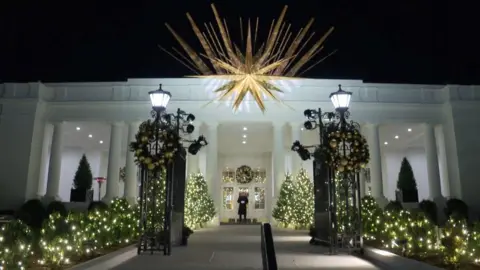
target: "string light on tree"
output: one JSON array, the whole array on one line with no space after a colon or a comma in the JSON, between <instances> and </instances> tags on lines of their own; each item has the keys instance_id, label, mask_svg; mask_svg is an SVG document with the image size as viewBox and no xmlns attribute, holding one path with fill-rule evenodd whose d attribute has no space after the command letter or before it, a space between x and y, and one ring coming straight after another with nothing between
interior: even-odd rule
<instances>
[{"instance_id":1,"label":"string light on tree","mask_svg":"<svg viewBox=\"0 0 480 270\"><path fill-rule=\"evenodd\" d=\"M284 181L281 186L280 193L274 209L272 213L273 218L284 227L290 227L294 226L295 222L294 209L295 197L295 187L291 174L287 174Z\"/></svg>"},{"instance_id":2,"label":"string light on tree","mask_svg":"<svg viewBox=\"0 0 480 270\"><path fill-rule=\"evenodd\" d=\"M314 211L314 194L313 183L309 178L305 169L302 168L296 176L296 180L294 184L295 189L294 198L294 221L297 228L302 229L306 229L313 225Z\"/></svg>"},{"instance_id":3,"label":"string light on tree","mask_svg":"<svg viewBox=\"0 0 480 270\"><path fill-rule=\"evenodd\" d=\"M185 203L185 223L189 228L193 229L197 229L202 227L213 219L215 215L215 208L213 200L209 194L207 184L202 174L191 174L187 183Z\"/></svg>"}]
</instances>

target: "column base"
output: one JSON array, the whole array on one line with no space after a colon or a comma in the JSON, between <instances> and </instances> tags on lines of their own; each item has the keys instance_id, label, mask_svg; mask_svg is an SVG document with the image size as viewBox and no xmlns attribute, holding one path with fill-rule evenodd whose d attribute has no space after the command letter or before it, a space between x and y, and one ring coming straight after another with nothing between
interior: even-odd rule
<instances>
[{"instance_id":1,"label":"column base","mask_svg":"<svg viewBox=\"0 0 480 270\"><path fill-rule=\"evenodd\" d=\"M381 197L373 197L379 206L383 209L389 202L387 198L383 196L379 196Z\"/></svg>"},{"instance_id":2,"label":"column base","mask_svg":"<svg viewBox=\"0 0 480 270\"><path fill-rule=\"evenodd\" d=\"M137 197L124 197L130 205L134 206L135 205L138 203Z\"/></svg>"},{"instance_id":3,"label":"column base","mask_svg":"<svg viewBox=\"0 0 480 270\"><path fill-rule=\"evenodd\" d=\"M441 196L438 197L430 198L428 199L434 202L435 202L437 209L437 220L439 224L444 224L447 220L444 209L445 209L446 204L447 200L445 197Z\"/></svg>"},{"instance_id":4,"label":"column base","mask_svg":"<svg viewBox=\"0 0 480 270\"><path fill-rule=\"evenodd\" d=\"M45 196L38 198L46 205L47 205L52 202L55 201L61 201L61 198L57 195L51 196L53 195L43 195Z\"/></svg>"},{"instance_id":5,"label":"column base","mask_svg":"<svg viewBox=\"0 0 480 270\"><path fill-rule=\"evenodd\" d=\"M112 203L113 199L115 199L115 197L108 197L106 196L104 197L100 200L108 205Z\"/></svg>"}]
</instances>

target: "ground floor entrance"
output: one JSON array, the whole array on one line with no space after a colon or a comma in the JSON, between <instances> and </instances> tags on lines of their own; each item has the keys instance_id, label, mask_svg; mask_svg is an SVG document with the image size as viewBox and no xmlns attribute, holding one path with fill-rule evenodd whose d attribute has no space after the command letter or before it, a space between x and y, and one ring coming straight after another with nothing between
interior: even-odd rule
<instances>
[{"instance_id":1,"label":"ground floor entrance","mask_svg":"<svg viewBox=\"0 0 480 270\"><path fill-rule=\"evenodd\" d=\"M227 224L238 223L239 215L239 209L241 202L246 203L246 217L247 223L255 223L267 221L266 204L266 187L267 177L266 170L262 168L252 168L247 165L243 165L237 168L225 168L222 174L222 183L221 187L222 199L222 204L220 212L220 220L222 224Z\"/></svg>"}]
</instances>

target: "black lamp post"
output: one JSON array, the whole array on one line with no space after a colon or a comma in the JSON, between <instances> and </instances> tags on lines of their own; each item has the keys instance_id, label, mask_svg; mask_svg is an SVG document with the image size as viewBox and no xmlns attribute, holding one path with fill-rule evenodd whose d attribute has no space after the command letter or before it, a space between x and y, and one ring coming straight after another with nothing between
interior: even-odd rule
<instances>
[{"instance_id":1,"label":"black lamp post","mask_svg":"<svg viewBox=\"0 0 480 270\"><path fill-rule=\"evenodd\" d=\"M331 93L330 98L335 108L335 112L322 112L321 108L304 110L304 115L307 119L303 126L308 130L318 129L319 145L304 146L298 140L293 143L291 150L297 152L301 160L308 160L313 156L315 169L315 222L317 239L330 245L330 253L335 254L338 247L346 247L363 251L361 215L361 207L358 170L357 156L362 155L357 148L358 144L356 138L361 138L359 124L352 121L348 122L350 112L348 111L352 93L342 90L340 84L338 91ZM344 205L347 218L338 221L337 210L337 192L343 192ZM339 188L335 182L335 176L339 177ZM339 226L343 226L341 234L339 230ZM355 218L348 218L350 214ZM336 159L340 161L335 164Z\"/></svg>"},{"instance_id":2,"label":"black lamp post","mask_svg":"<svg viewBox=\"0 0 480 270\"><path fill-rule=\"evenodd\" d=\"M171 240L172 227L172 214L174 203L174 188L175 180L174 175L175 167L175 163L180 160L185 162L186 155L184 143L189 143L188 152L193 155L197 154L200 149L208 144L203 134L197 140L191 140L183 139L183 135L190 134L194 131L195 127L193 123L195 116L185 112L181 109L177 109L176 113L167 113L166 108L171 97L170 92L163 90L161 84L158 90L150 91L149 94L152 107L151 115L153 119L153 139L149 141L148 150L153 157L163 156L171 161L166 164L166 172L160 167L155 167L152 171L144 164L140 165L140 228L141 234L140 241L137 252L150 251L152 255L154 251L163 251L164 255L171 255L172 239ZM156 205L155 201L156 195L159 191L153 188L151 198L147 198L147 191L150 186L152 181L161 177L165 177L165 205L163 221L163 232L158 230L160 221L155 214L156 210ZM149 209L153 213L147 223ZM165 136L169 137L168 141L165 141ZM183 179L175 179L179 182ZM183 198L183 194L179 194Z\"/></svg>"}]
</instances>

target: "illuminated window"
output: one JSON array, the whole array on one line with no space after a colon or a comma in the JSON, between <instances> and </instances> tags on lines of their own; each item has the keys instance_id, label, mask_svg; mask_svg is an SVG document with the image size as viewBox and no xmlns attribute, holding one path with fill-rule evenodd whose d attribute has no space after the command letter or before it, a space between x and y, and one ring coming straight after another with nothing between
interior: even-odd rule
<instances>
[{"instance_id":1,"label":"illuminated window","mask_svg":"<svg viewBox=\"0 0 480 270\"><path fill-rule=\"evenodd\" d=\"M254 191L255 195L255 209L265 209L265 188L261 187L255 187Z\"/></svg>"},{"instance_id":2,"label":"illuminated window","mask_svg":"<svg viewBox=\"0 0 480 270\"><path fill-rule=\"evenodd\" d=\"M223 205L224 209L229 210L233 210L233 196L234 192L233 187L224 187L223 190Z\"/></svg>"},{"instance_id":3,"label":"illuminated window","mask_svg":"<svg viewBox=\"0 0 480 270\"><path fill-rule=\"evenodd\" d=\"M222 182L225 183L233 183L235 178L235 172L232 170L226 167L222 173Z\"/></svg>"}]
</instances>

